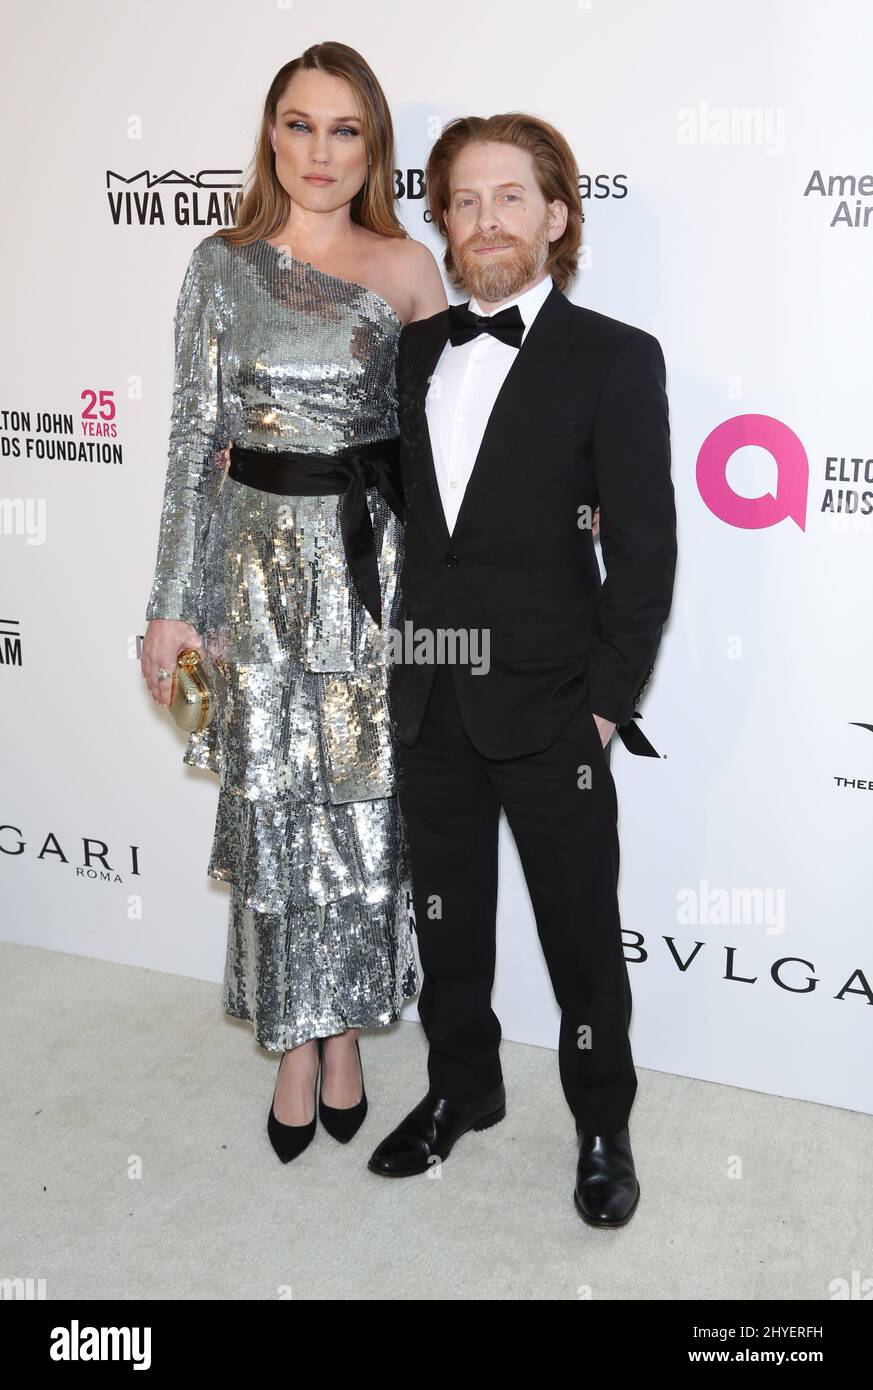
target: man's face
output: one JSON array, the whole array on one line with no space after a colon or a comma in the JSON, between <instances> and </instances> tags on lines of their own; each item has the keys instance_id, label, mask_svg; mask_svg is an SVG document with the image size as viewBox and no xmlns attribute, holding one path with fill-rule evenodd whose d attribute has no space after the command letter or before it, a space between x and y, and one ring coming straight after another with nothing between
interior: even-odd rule
<instances>
[{"instance_id":1,"label":"man's face","mask_svg":"<svg viewBox=\"0 0 873 1390\"><path fill-rule=\"evenodd\" d=\"M566 227L567 207L562 201L546 202L538 186L532 157L527 151L501 142L490 141L468 144L456 158L451 175L449 207L444 210L448 241L456 264L468 288L478 301L496 304L514 296L541 278L550 242L558 238Z\"/></svg>"}]
</instances>

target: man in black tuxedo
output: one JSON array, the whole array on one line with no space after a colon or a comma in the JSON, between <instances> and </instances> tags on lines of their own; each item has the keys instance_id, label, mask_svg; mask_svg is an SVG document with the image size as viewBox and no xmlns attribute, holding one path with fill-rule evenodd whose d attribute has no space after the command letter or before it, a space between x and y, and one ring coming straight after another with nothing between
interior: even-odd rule
<instances>
[{"instance_id":1,"label":"man in black tuxedo","mask_svg":"<svg viewBox=\"0 0 873 1390\"><path fill-rule=\"evenodd\" d=\"M410 646L391 672L391 714L398 746L398 789L411 855L416 928L424 976L418 1009L429 1041L429 1093L371 1155L370 1170L392 1177L424 1172L467 1131L485 1129L505 1116L505 1097L499 1057L500 1023L490 1006L495 960L498 822L503 807L517 844L561 1018L558 1069L580 1142L574 1198L582 1219L598 1227L623 1225L635 1211L639 1194L627 1126L637 1084L628 1036L631 1000L618 908L617 800L607 745L615 727L631 751L654 752L633 721L636 703L651 673L673 594L676 540L664 359L658 340L642 330L572 304L563 293L575 273L582 221L577 167L564 137L539 118L514 114L454 121L435 144L426 170L430 211L448 243L445 262L451 281L471 291L470 301L404 327L400 340L398 387L407 536L401 577L404 632L468 634L467 660L416 661ZM590 521L597 507L606 581L601 585Z\"/></svg>"}]
</instances>

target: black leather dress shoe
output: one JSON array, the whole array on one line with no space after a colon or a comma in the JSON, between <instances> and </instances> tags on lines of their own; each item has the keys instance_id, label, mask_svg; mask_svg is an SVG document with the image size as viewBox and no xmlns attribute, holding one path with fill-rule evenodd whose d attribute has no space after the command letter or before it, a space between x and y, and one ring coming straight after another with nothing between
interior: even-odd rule
<instances>
[{"instance_id":1,"label":"black leather dress shoe","mask_svg":"<svg viewBox=\"0 0 873 1390\"><path fill-rule=\"evenodd\" d=\"M469 1130L481 1131L497 1123L506 1116L505 1090L502 1082L492 1092L476 1101L458 1103L434 1096L430 1091L400 1124L375 1150L368 1163L370 1171L389 1177L411 1176L429 1171L434 1157L444 1160L450 1153L456 1141Z\"/></svg>"},{"instance_id":2,"label":"black leather dress shoe","mask_svg":"<svg viewBox=\"0 0 873 1390\"><path fill-rule=\"evenodd\" d=\"M621 1226L630 1220L638 1204L640 1192L631 1151L628 1128L608 1135L594 1135L577 1128L579 1151L574 1199L578 1213L586 1223L595 1227L612 1228Z\"/></svg>"}]
</instances>

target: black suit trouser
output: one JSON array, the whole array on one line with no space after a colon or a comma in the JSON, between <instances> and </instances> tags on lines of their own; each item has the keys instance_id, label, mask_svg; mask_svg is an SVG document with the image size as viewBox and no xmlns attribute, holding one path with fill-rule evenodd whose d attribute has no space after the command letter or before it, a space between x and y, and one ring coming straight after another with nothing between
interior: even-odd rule
<instances>
[{"instance_id":1,"label":"black suit trouser","mask_svg":"<svg viewBox=\"0 0 873 1390\"><path fill-rule=\"evenodd\" d=\"M637 1085L628 1033L631 1015L631 992L623 950L617 892L619 849L615 785L589 704L583 703L548 750L498 761L479 754L464 730L449 666L437 668L419 739L413 746L397 744L398 793L409 841L417 937L424 976L418 1008L429 1043L429 1083L433 1093L456 1102L480 1097L500 1083L500 1023L491 1006L495 966L499 813L503 807L517 846L551 982L560 1010L559 1069L566 1100L580 1128L603 1135L626 1126Z\"/></svg>"}]
</instances>

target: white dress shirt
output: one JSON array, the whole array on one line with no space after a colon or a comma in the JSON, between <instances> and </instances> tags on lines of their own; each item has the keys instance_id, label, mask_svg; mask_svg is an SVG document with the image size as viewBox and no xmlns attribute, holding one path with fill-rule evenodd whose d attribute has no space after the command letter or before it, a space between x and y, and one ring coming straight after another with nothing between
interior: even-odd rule
<instances>
[{"instance_id":1,"label":"white dress shirt","mask_svg":"<svg viewBox=\"0 0 873 1390\"><path fill-rule=\"evenodd\" d=\"M474 339L453 347L449 339L434 369L425 402L425 408L437 479L448 529L452 532L495 400L519 350L484 331ZM542 281L495 310L482 309L475 298L470 299L469 308L472 313L490 315L517 303L524 323L523 344L535 317L553 287L553 279L547 275Z\"/></svg>"}]
</instances>

